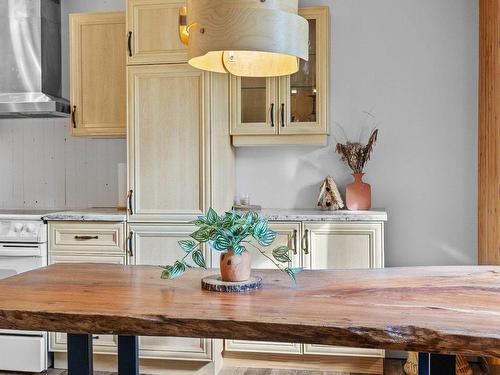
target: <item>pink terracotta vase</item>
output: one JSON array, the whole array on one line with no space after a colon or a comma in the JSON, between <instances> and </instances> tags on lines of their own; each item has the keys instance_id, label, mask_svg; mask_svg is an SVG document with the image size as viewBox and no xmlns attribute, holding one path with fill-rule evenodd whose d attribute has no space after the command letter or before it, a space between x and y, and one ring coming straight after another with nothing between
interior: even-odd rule
<instances>
[{"instance_id":1,"label":"pink terracotta vase","mask_svg":"<svg viewBox=\"0 0 500 375\"><path fill-rule=\"evenodd\" d=\"M371 186L361 180L363 179L364 173L355 173L351 175L354 177L354 182L346 186L346 205L349 210L367 210L371 208Z\"/></svg>"},{"instance_id":2,"label":"pink terracotta vase","mask_svg":"<svg viewBox=\"0 0 500 375\"><path fill-rule=\"evenodd\" d=\"M220 261L220 267L221 277L222 281L233 282L240 282L248 280L250 278L251 268L251 257L248 251L238 255L234 254L234 250L231 249L226 253L221 254Z\"/></svg>"}]
</instances>

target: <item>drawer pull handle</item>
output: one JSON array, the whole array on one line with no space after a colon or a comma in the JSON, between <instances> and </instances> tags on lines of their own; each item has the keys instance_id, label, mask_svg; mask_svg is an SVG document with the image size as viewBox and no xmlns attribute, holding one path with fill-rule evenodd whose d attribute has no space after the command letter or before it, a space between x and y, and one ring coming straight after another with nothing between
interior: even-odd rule
<instances>
[{"instance_id":1,"label":"drawer pull handle","mask_svg":"<svg viewBox=\"0 0 500 375\"><path fill-rule=\"evenodd\" d=\"M285 121L285 105L283 102L281 105L281 126L284 127L286 126Z\"/></svg>"},{"instance_id":2,"label":"drawer pull handle","mask_svg":"<svg viewBox=\"0 0 500 375\"><path fill-rule=\"evenodd\" d=\"M270 115L271 127L274 127L275 126L274 119L274 103L272 103L270 109Z\"/></svg>"},{"instance_id":3,"label":"drawer pull handle","mask_svg":"<svg viewBox=\"0 0 500 375\"><path fill-rule=\"evenodd\" d=\"M75 235L74 238L75 240L80 241L96 240L100 238L97 236L87 236Z\"/></svg>"},{"instance_id":4,"label":"drawer pull handle","mask_svg":"<svg viewBox=\"0 0 500 375\"><path fill-rule=\"evenodd\" d=\"M304 254L308 255L309 253L309 231L310 230L306 229L304 234L302 246Z\"/></svg>"},{"instance_id":5,"label":"drawer pull handle","mask_svg":"<svg viewBox=\"0 0 500 375\"><path fill-rule=\"evenodd\" d=\"M294 255L297 255L298 243L298 232L299 231L295 230L293 232L293 248L292 250Z\"/></svg>"},{"instance_id":6,"label":"drawer pull handle","mask_svg":"<svg viewBox=\"0 0 500 375\"><path fill-rule=\"evenodd\" d=\"M100 338L100 336L93 336L93 338L92 336L93 340L99 340Z\"/></svg>"},{"instance_id":7,"label":"drawer pull handle","mask_svg":"<svg viewBox=\"0 0 500 375\"><path fill-rule=\"evenodd\" d=\"M133 207L132 209L133 203L132 201L133 197L133 190L129 190L128 197L128 206L129 214L132 215L133 215Z\"/></svg>"},{"instance_id":8,"label":"drawer pull handle","mask_svg":"<svg viewBox=\"0 0 500 375\"><path fill-rule=\"evenodd\" d=\"M128 35L128 40L127 44L128 54L129 57L132 57L132 32L129 32Z\"/></svg>"},{"instance_id":9,"label":"drawer pull handle","mask_svg":"<svg viewBox=\"0 0 500 375\"><path fill-rule=\"evenodd\" d=\"M75 106L73 106L71 113L71 119L73 127L74 128L78 127L77 126L76 119L76 111L77 107Z\"/></svg>"},{"instance_id":10,"label":"drawer pull handle","mask_svg":"<svg viewBox=\"0 0 500 375\"><path fill-rule=\"evenodd\" d=\"M129 256L132 257L134 256L133 249L133 231L131 231L129 232L128 241L128 248Z\"/></svg>"}]
</instances>

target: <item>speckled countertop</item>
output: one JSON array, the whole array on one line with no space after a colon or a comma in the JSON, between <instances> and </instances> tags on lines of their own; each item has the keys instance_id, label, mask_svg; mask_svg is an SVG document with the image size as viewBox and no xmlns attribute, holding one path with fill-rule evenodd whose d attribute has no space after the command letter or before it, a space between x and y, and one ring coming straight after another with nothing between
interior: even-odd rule
<instances>
[{"instance_id":1,"label":"speckled countertop","mask_svg":"<svg viewBox=\"0 0 500 375\"><path fill-rule=\"evenodd\" d=\"M52 212L47 214L42 217L43 220L50 221L102 221L119 222L123 222L127 220L127 213L125 209L109 208L89 208L91 209L73 210L64 211L56 212Z\"/></svg>"},{"instance_id":2,"label":"speckled countertop","mask_svg":"<svg viewBox=\"0 0 500 375\"><path fill-rule=\"evenodd\" d=\"M387 212L383 209L374 209L367 211L350 211L346 210L330 211L326 211L311 209L283 209L265 208L258 212L261 216L267 218L272 221L366 221L387 221ZM127 220L127 213L125 209L107 208L92 208L90 209L61 211L59 212L52 212L45 214L42 218L47 221L104 221L123 222Z\"/></svg>"},{"instance_id":3,"label":"speckled countertop","mask_svg":"<svg viewBox=\"0 0 500 375\"><path fill-rule=\"evenodd\" d=\"M383 209L374 209L367 211L350 211L346 210L330 211L326 211L310 209L281 209L263 208L259 213L261 216L273 221L387 221L387 212Z\"/></svg>"}]
</instances>

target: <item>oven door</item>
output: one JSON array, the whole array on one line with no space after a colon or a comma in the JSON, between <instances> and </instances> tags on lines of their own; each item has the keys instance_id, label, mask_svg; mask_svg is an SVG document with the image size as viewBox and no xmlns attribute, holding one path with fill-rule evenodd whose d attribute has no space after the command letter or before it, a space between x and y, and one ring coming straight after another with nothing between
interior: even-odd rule
<instances>
[{"instance_id":1,"label":"oven door","mask_svg":"<svg viewBox=\"0 0 500 375\"><path fill-rule=\"evenodd\" d=\"M0 371L12 371L41 372L47 370L47 332L37 331L0 330L0 367ZM46 244L0 243L0 279L2 279L42 267L47 266L47 251Z\"/></svg>"}]
</instances>

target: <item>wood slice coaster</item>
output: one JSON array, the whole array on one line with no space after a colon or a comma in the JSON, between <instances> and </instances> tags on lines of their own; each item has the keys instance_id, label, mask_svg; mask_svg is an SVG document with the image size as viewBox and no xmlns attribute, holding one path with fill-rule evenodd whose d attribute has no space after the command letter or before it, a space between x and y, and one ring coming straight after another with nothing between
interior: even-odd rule
<instances>
[{"instance_id":1,"label":"wood slice coaster","mask_svg":"<svg viewBox=\"0 0 500 375\"><path fill-rule=\"evenodd\" d=\"M210 291L225 292L243 292L258 289L262 287L262 278L255 276L251 276L249 280L241 282L230 282L222 281L220 275L212 275L202 279L201 282L202 288Z\"/></svg>"}]
</instances>

